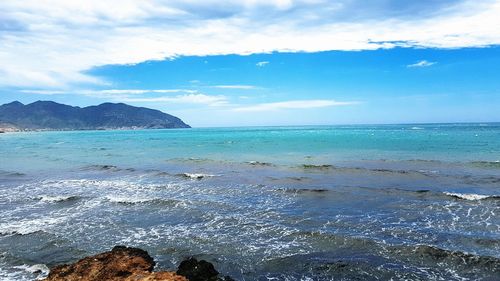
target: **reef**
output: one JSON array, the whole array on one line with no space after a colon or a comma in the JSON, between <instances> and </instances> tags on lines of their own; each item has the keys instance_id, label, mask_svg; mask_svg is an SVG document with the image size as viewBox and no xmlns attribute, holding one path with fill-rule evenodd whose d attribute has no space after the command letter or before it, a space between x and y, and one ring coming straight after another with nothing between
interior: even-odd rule
<instances>
[{"instance_id":1,"label":"reef","mask_svg":"<svg viewBox=\"0 0 500 281\"><path fill-rule=\"evenodd\" d=\"M103 280L116 281L151 281L155 280L170 281L229 281L234 280L229 277L219 277L219 274L212 264L203 260L198 261L194 258L190 258L182 262L176 272L169 271L153 272L156 263L150 255L142 249L122 246L116 246L110 251L84 258L74 263L60 265L53 267L45 281L99 281Z\"/></svg>"}]
</instances>

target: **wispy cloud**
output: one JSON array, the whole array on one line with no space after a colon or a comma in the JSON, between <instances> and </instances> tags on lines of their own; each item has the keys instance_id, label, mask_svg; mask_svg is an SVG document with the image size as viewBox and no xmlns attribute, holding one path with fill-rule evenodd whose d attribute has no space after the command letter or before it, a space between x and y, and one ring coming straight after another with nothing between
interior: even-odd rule
<instances>
[{"instance_id":1,"label":"wispy cloud","mask_svg":"<svg viewBox=\"0 0 500 281\"><path fill-rule=\"evenodd\" d=\"M226 89L230 89L247 90L255 89L258 87L251 85L216 85L211 87L214 87L212 88Z\"/></svg>"},{"instance_id":2,"label":"wispy cloud","mask_svg":"<svg viewBox=\"0 0 500 281\"><path fill-rule=\"evenodd\" d=\"M435 62L431 62L426 60L422 60L417 62L416 63L407 65L408 68L421 67L428 67L433 65L437 63Z\"/></svg>"},{"instance_id":3,"label":"wispy cloud","mask_svg":"<svg viewBox=\"0 0 500 281\"><path fill-rule=\"evenodd\" d=\"M115 95L133 95L156 94L182 93L188 93L192 94L197 92L196 90L184 89L115 89L93 90L84 90L80 89L68 90L34 90L26 89L24 90L20 90L20 92L24 93L46 95L51 95L74 94L92 96L107 96L107 97Z\"/></svg>"},{"instance_id":4,"label":"wispy cloud","mask_svg":"<svg viewBox=\"0 0 500 281\"><path fill-rule=\"evenodd\" d=\"M221 95L217 95L195 94L189 94L185 95L170 96L154 97L126 97L120 98L121 101L126 102L160 102L171 103L194 104L200 104L210 106L225 106L229 105L227 97Z\"/></svg>"},{"instance_id":5,"label":"wispy cloud","mask_svg":"<svg viewBox=\"0 0 500 281\"><path fill-rule=\"evenodd\" d=\"M21 90L18 92L24 93L42 95L60 95L72 93L70 91L54 90Z\"/></svg>"},{"instance_id":6,"label":"wispy cloud","mask_svg":"<svg viewBox=\"0 0 500 281\"><path fill-rule=\"evenodd\" d=\"M121 102L157 102L187 104L197 104L209 106L224 106L229 104L227 97L220 95L209 95L201 93L195 90L183 89L107 89L103 90L74 90L70 91L52 90L21 90L20 92L32 94L47 95L63 95L68 94L90 96L90 97L99 98ZM184 94L173 96L169 94L182 93ZM151 96L152 93L155 96Z\"/></svg>"},{"instance_id":7,"label":"wispy cloud","mask_svg":"<svg viewBox=\"0 0 500 281\"><path fill-rule=\"evenodd\" d=\"M108 90L92 91L94 92L102 94L118 94L137 95L151 93L178 93L182 92L189 93L194 93L198 92L196 90L180 89L112 89Z\"/></svg>"},{"instance_id":8,"label":"wispy cloud","mask_svg":"<svg viewBox=\"0 0 500 281\"><path fill-rule=\"evenodd\" d=\"M475 0L432 0L410 1L404 5L391 1L342 0L334 1L321 0L309 1L258 0L246 1L181 1L81 0L65 1L13 0L0 2L0 26L6 26L0 38L0 87L29 87L60 88L70 85L91 83L106 84L100 78L91 75L87 70L104 65L119 64L132 64L181 56L194 56L283 52L315 52L333 50L370 50L400 46L413 47L446 48L481 47L500 44L500 16L500 0L479 1ZM264 66L266 62L259 62L258 66Z\"/></svg>"},{"instance_id":9,"label":"wispy cloud","mask_svg":"<svg viewBox=\"0 0 500 281\"><path fill-rule=\"evenodd\" d=\"M259 67L263 67L269 64L269 61L261 61L255 64L257 65L255 66Z\"/></svg>"},{"instance_id":10,"label":"wispy cloud","mask_svg":"<svg viewBox=\"0 0 500 281\"><path fill-rule=\"evenodd\" d=\"M353 101L345 102L341 102L333 100L294 100L290 101L286 101L267 103L262 103L255 105L246 106L238 107L234 108L233 111L245 112L262 111L269 111L285 109L308 109L325 107L340 106L354 105L360 103Z\"/></svg>"}]
</instances>

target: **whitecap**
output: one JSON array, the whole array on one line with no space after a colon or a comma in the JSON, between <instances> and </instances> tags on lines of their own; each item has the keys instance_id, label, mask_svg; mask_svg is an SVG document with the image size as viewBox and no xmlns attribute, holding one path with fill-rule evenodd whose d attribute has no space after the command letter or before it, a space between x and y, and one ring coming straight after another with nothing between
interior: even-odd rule
<instances>
[{"instance_id":1,"label":"whitecap","mask_svg":"<svg viewBox=\"0 0 500 281\"><path fill-rule=\"evenodd\" d=\"M247 163L251 165L258 166L272 166L272 164L267 162L253 161L248 161Z\"/></svg>"},{"instance_id":2,"label":"whitecap","mask_svg":"<svg viewBox=\"0 0 500 281\"><path fill-rule=\"evenodd\" d=\"M6 223L0 224L0 235L16 235L14 234L25 235L30 234L45 230L51 226L60 223L65 220L62 218L38 218L36 219L29 219L17 220Z\"/></svg>"},{"instance_id":3,"label":"whitecap","mask_svg":"<svg viewBox=\"0 0 500 281\"><path fill-rule=\"evenodd\" d=\"M201 179L209 177L215 177L216 175L209 174L197 173L183 173L182 176L193 179Z\"/></svg>"},{"instance_id":4,"label":"whitecap","mask_svg":"<svg viewBox=\"0 0 500 281\"><path fill-rule=\"evenodd\" d=\"M154 198L140 197L134 197L114 196L106 196L105 199L110 202L115 203L131 204L144 203L149 202L155 200Z\"/></svg>"},{"instance_id":5,"label":"whitecap","mask_svg":"<svg viewBox=\"0 0 500 281\"><path fill-rule=\"evenodd\" d=\"M14 266L14 268L23 270L29 273L33 274L37 274L39 276L35 279L38 280L40 280L46 277L49 273L50 269L44 264L36 264L32 265L26 265Z\"/></svg>"},{"instance_id":6,"label":"whitecap","mask_svg":"<svg viewBox=\"0 0 500 281\"><path fill-rule=\"evenodd\" d=\"M55 196L43 195L37 198L37 199L43 202L55 203L60 202L68 201L78 199L78 196L61 196L63 195Z\"/></svg>"},{"instance_id":7,"label":"whitecap","mask_svg":"<svg viewBox=\"0 0 500 281\"><path fill-rule=\"evenodd\" d=\"M462 193L458 193L444 192L445 195L450 196L456 198L467 200L481 200L491 198L500 198L500 196L498 195L485 195L469 193L470 194Z\"/></svg>"}]
</instances>

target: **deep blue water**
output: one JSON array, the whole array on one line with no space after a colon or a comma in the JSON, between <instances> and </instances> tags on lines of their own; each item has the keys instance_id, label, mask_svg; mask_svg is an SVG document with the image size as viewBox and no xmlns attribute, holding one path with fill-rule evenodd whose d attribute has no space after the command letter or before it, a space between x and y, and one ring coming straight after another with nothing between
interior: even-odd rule
<instances>
[{"instance_id":1,"label":"deep blue water","mask_svg":"<svg viewBox=\"0 0 500 281\"><path fill-rule=\"evenodd\" d=\"M144 248L154 256L160 269L173 269L184 257L195 256L212 261L220 271L241 280L496 280L500 273L500 124L447 124L413 125L223 128L166 130L43 132L0 134L0 280L30 280L42 276L31 272L56 264L74 261L84 256L107 250L118 244Z\"/></svg>"}]
</instances>

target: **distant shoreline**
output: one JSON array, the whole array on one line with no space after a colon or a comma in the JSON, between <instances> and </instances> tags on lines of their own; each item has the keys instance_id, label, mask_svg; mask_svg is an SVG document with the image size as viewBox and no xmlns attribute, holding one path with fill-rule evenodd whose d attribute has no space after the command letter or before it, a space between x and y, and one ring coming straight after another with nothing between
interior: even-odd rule
<instances>
[{"instance_id":1,"label":"distant shoreline","mask_svg":"<svg viewBox=\"0 0 500 281\"><path fill-rule=\"evenodd\" d=\"M0 126L0 133L2 134L15 133L19 133L42 132L60 132L83 131L128 131L151 130L160 130L183 129L192 129L190 128L150 128L134 127L112 128L101 128L79 129L52 129L48 128L44 129L23 129L1 128Z\"/></svg>"},{"instance_id":2,"label":"distant shoreline","mask_svg":"<svg viewBox=\"0 0 500 281\"><path fill-rule=\"evenodd\" d=\"M347 124L315 125L274 125L236 126L205 127L194 127L194 129L221 129L228 128L226 129L237 128L279 128L309 127L333 127L350 126L354 127L361 126L414 126L445 125L474 125L481 126L500 125L500 121L494 121L490 122L456 122L442 123L438 122L434 123L398 123L376 124L377 123L369 124ZM193 129L193 127L185 128L159 128L137 127L107 128L69 129L53 129L49 128L33 129L21 129L13 126L5 127L0 127L0 133L12 133L35 132L58 132L81 131L127 131L150 130L160 130L183 129Z\"/></svg>"}]
</instances>

